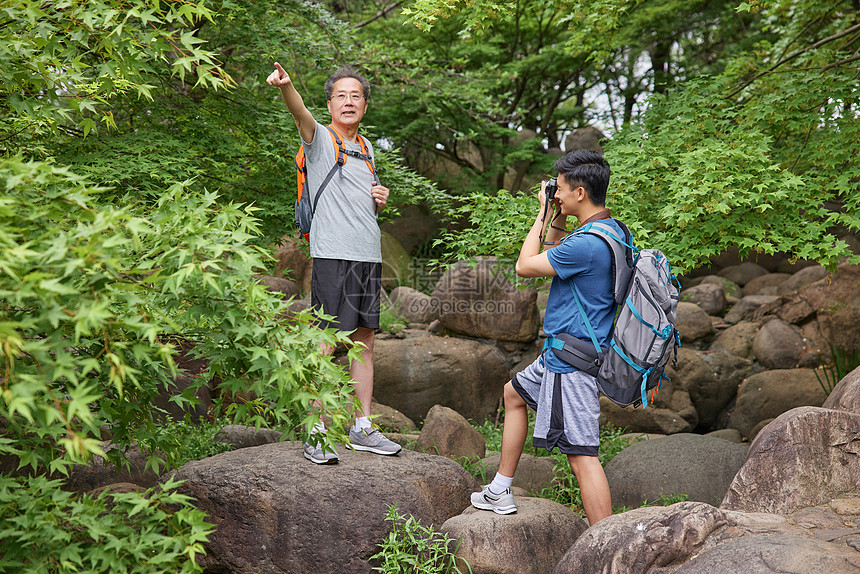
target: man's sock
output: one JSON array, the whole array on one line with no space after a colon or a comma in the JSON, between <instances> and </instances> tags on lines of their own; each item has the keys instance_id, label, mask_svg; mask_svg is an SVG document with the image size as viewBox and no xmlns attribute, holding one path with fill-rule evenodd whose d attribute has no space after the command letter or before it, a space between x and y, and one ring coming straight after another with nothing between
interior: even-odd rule
<instances>
[{"instance_id":1,"label":"man's sock","mask_svg":"<svg viewBox=\"0 0 860 574\"><path fill-rule=\"evenodd\" d=\"M357 432L363 429L368 429L372 428L372 424L369 417L363 416L361 417L357 417L354 424L352 428Z\"/></svg>"},{"instance_id":2,"label":"man's sock","mask_svg":"<svg viewBox=\"0 0 860 574\"><path fill-rule=\"evenodd\" d=\"M504 476L497 472L493 480L489 485L489 489L492 494L499 495L503 493L512 486L513 477L508 477Z\"/></svg>"}]
</instances>

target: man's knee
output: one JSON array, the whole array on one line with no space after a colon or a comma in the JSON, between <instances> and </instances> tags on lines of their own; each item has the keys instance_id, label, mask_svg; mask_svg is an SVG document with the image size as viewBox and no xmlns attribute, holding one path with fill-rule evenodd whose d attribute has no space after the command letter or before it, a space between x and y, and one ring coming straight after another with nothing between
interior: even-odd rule
<instances>
[{"instance_id":1,"label":"man's knee","mask_svg":"<svg viewBox=\"0 0 860 574\"><path fill-rule=\"evenodd\" d=\"M375 332L373 329L362 327L358 327L354 333L349 337L355 342L360 342L367 348L366 351L372 353L375 341Z\"/></svg>"},{"instance_id":2,"label":"man's knee","mask_svg":"<svg viewBox=\"0 0 860 574\"><path fill-rule=\"evenodd\" d=\"M506 409L519 408L526 406L525 402L514 387L512 381L508 381L505 385L504 390L504 403Z\"/></svg>"}]
</instances>

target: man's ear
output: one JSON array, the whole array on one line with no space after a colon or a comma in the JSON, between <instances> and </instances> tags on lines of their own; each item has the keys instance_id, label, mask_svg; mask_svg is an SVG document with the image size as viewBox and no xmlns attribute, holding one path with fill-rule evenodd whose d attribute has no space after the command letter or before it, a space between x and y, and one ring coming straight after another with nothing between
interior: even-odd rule
<instances>
[{"instance_id":1,"label":"man's ear","mask_svg":"<svg viewBox=\"0 0 860 574\"><path fill-rule=\"evenodd\" d=\"M588 199L587 191L585 190L584 186L578 186L575 191L576 191L577 196L577 200L581 202L587 199Z\"/></svg>"}]
</instances>

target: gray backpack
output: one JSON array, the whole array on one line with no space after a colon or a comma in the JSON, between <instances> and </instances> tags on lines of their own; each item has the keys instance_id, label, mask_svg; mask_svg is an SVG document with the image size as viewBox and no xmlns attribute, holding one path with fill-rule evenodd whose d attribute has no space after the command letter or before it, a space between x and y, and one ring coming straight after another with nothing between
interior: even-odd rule
<instances>
[{"instance_id":1,"label":"gray backpack","mask_svg":"<svg viewBox=\"0 0 860 574\"><path fill-rule=\"evenodd\" d=\"M599 391L620 406L648 404L647 391L659 388L665 368L673 354L676 363L680 337L675 327L680 287L664 254L656 249L635 250L629 231L622 223L616 221L626 235L622 239L611 226L597 222L587 224L573 233L589 233L603 239L611 249L614 278L614 298L619 307L610 335L609 347L601 348L581 302L581 297L575 284L571 280L571 289L580 312L584 318L591 340L587 342L563 333L554 338L549 337L546 344L560 359L596 377Z\"/></svg>"}]
</instances>

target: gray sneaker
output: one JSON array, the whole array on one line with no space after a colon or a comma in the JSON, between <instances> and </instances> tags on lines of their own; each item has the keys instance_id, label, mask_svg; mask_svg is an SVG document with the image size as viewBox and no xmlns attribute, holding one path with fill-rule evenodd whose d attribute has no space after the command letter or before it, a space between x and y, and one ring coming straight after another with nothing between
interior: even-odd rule
<instances>
[{"instance_id":1,"label":"gray sneaker","mask_svg":"<svg viewBox=\"0 0 860 574\"><path fill-rule=\"evenodd\" d=\"M504 515L514 513L518 510L517 509L510 489L506 489L502 494L498 495L493 494L489 489L489 485L483 487L482 492L476 492L471 494L471 504L476 508L484 510L491 510L496 513Z\"/></svg>"},{"instance_id":2,"label":"gray sneaker","mask_svg":"<svg viewBox=\"0 0 860 574\"><path fill-rule=\"evenodd\" d=\"M321 447L322 442L316 442L315 444L305 443L303 444L304 456L307 459L316 464L335 464L339 460L336 452L330 451L324 451Z\"/></svg>"},{"instance_id":3,"label":"gray sneaker","mask_svg":"<svg viewBox=\"0 0 860 574\"><path fill-rule=\"evenodd\" d=\"M398 444L388 439L378 430L374 428L358 430L350 429L348 447L354 450L368 451L374 453L382 455L394 455L400 452L402 447Z\"/></svg>"}]
</instances>

